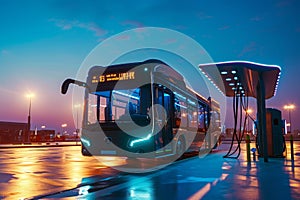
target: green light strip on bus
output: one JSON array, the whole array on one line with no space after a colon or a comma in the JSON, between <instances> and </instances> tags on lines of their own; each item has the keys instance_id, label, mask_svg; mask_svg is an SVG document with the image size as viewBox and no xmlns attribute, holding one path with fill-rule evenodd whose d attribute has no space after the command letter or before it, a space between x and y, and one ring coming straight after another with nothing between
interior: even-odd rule
<instances>
[{"instance_id":1,"label":"green light strip on bus","mask_svg":"<svg viewBox=\"0 0 300 200\"><path fill-rule=\"evenodd\" d=\"M148 134L147 137L139 139L134 140L130 142L129 146L132 147L133 147L134 144L137 143L145 141L150 139L152 135L153 134Z\"/></svg>"}]
</instances>

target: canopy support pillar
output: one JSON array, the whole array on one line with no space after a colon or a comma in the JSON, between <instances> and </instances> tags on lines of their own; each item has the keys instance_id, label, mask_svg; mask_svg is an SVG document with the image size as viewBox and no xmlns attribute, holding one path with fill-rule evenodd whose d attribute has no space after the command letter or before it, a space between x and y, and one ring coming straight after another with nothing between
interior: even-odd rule
<instances>
[{"instance_id":1,"label":"canopy support pillar","mask_svg":"<svg viewBox=\"0 0 300 200\"><path fill-rule=\"evenodd\" d=\"M268 162L268 144L267 140L266 123L266 115L265 90L265 86L263 78L263 72L258 72L259 74L259 80L257 86L256 85L257 91L257 103L258 131L258 138L259 142L262 146L262 148L260 148L260 152L263 156L264 158L264 162Z\"/></svg>"}]
</instances>

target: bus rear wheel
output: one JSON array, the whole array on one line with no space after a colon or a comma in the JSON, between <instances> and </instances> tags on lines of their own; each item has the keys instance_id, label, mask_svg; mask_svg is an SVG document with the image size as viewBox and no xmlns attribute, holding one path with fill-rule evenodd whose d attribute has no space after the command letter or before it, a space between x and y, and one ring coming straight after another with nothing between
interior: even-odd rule
<instances>
[{"instance_id":1,"label":"bus rear wheel","mask_svg":"<svg viewBox=\"0 0 300 200\"><path fill-rule=\"evenodd\" d=\"M178 142L177 140L176 150L176 154L178 157L182 156L185 151L185 141L183 137L179 137Z\"/></svg>"}]
</instances>

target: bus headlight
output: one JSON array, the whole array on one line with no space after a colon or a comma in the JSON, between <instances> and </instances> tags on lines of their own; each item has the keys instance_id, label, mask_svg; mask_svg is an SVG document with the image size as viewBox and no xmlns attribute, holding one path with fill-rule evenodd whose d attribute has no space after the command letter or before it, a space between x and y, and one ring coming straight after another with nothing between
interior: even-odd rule
<instances>
[{"instance_id":1,"label":"bus headlight","mask_svg":"<svg viewBox=\"0 0 300 200\"><path fill-rule=\"evenodd\" d=\"M90 141L84 138L81 138L81 142L82 142L84 146L88 147L92 146L91 145Z\"/></svg>"}]
</instances>

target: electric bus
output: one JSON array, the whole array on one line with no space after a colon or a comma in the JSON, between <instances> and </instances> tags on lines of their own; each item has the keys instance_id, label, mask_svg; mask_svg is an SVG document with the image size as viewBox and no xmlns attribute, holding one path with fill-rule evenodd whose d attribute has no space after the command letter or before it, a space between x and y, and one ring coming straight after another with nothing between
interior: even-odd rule
<instances>
[{"instance_id":1,"label":"electric bus","mask_svg":"<svg viewBox=\"0 0 300 200\"><path fill-rule=\"evenodd\" d=\"M82 153L85 156L95 155L100 156L145 157L149 156L153 157L177 155L179 156L186 152L193 151L198 151L202 148L207 149L212 149L216 144L221 131L220 114L220 108L218 103L209 97L206 99L187 85L186 84L183 76L165 63L159 60L148 60L141 62L111 65L106 67L96 66L90 68L85 82L78 81L73 79L66 79L62 85L61 91L64 95L68 89L70 83L85 87L84 104L84 109L81 135Z\"/></svg>"}]
</instances>

